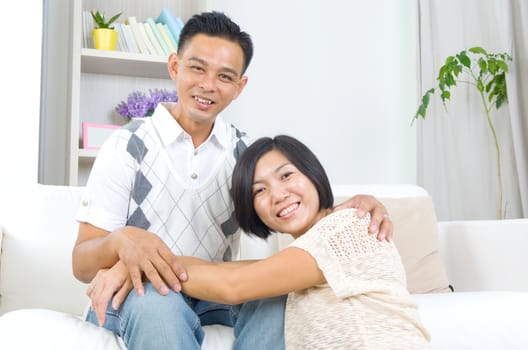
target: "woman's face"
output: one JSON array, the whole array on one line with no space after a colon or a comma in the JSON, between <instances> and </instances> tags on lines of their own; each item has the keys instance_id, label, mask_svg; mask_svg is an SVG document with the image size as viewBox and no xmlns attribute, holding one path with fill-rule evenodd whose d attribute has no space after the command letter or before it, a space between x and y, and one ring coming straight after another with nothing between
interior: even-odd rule
<instances>
[{"instance_id":1,"label":"woman's face","mask_svg":"<svg viewBox=\"0 0 528 350\"><path fill-rule=\"evenodd\" d=\"M319 209L319 197L316 189L312 182L291 163L283 154L275 149L261 156L256 165L253 181L253 190L254 206L257 214L266 226L275 231L292 234L295 238L302 235L320 219L324 216L324 211Z\"/></svg>"}]
</instances>

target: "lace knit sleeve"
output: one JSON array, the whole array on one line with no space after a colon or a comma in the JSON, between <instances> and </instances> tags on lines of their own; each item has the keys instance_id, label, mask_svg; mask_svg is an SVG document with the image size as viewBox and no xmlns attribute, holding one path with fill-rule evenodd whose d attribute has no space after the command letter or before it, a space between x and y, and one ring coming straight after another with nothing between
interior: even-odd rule
<instances>
[{"instance_id":1,"label":"lace knit sleeve","mask_svg":"<svg viewBox=\"0 0 528 350\"><path fill-rule=\"evenodd\" d=\"M368 234L368 226L370 222L370 214L362 218L357 217L355 209L346 209L335 212L321 220L310 230L290 245L306 251L313 256L324 275L328 283L338 298L344 298L370 292L386 292L394 289L395 284L406 286L405 274L401 260L395 246L392 242L378 241L375 234Z\"/></svg>"}]
</instances>

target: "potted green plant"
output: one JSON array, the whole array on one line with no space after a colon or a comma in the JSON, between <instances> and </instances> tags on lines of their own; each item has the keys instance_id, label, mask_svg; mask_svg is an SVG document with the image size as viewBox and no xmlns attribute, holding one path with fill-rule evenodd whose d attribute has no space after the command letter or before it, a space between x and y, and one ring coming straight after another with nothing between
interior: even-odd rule
<instances>
[{"instance_id":1,"label":"potted green plant","mask_svg":"<svg viewBox=\"0 0 528 350\"><path fill-rule=\"evenodd\" d=\"M447 111L446 103L451 97L450 87L456 86L458 82L473 85L480 95L485 115L485 120L490 130L495 147L496 155L498 190L497 219L503 219L505 215L503 203L503 195L501 169L501 157L499 143L491 115L493 107L499 109L508 98L507 93L506 74L508 70L508 61L512 60L511 56L506 53L489 53L481 47L473 47L468 50L464 50L453 56L447 57L444 65L440 67L437 79L442 102ZM423 96L419 108L412 119L425 118L431 95L435 93L435 88L430 88Z\"/></svg>"},{"instance_id":2,"label":"potted green plant","mask_svg":"<svg viewBox=\"0 0 528 350\"><path fill-rule=\"evenodd\" d=\"M92 10L91 14L95 24L93 32L94 45L96 49L107 50L115 50L117 46L118 34L114 29L112 25L120 16L122 12L117 14L113 16L107 20L103 14L98 11Z\"/></svg>"}]
</instances>

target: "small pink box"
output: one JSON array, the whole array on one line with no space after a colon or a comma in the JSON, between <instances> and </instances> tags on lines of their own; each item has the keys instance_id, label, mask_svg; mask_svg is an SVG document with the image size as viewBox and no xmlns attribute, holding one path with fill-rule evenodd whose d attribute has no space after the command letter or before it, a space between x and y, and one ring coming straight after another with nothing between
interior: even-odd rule
<instances>
[{"instance_id":1,"label":"small pink box","mask_svg":"<svg viewBox=\"0 0 528 350\"><path fill-rule=\"evenodd\" d=\"M102 124L86 122L82 122L82 149L99 149L110 135L117 129L118 129L122 126L117 125L107 124Z\"/></svg>"}]
</instances>

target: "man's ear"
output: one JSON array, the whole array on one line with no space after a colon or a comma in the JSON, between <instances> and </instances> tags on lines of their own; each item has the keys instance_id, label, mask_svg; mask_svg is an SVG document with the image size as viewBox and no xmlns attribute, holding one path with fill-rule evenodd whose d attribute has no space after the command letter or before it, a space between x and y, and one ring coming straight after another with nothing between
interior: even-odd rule
<instances>
[{"instance_id":1,"label":"man's ear","mask_svg":"<svg viewBox=\"0 0 528 350\"><path fill-rule=\"evenodd\" d=\"M171 53L168 58L168 71L170 76L172 80L175 80L177 75L177 70L179 62L179 58L177 54L178 53Z\"/></svg>"},{"instance_id":2,"label":"man's ear","mask_svg":"<svg viewBox=\"0 0 528 350\"><path fill-rule=\"evenodd\" d=\"M242 92L246 85L248 81L248 77L246 76L242 76L237 85L237 90L236 94L233 99L236 99Z\"/></svg>"}]
</instances>

